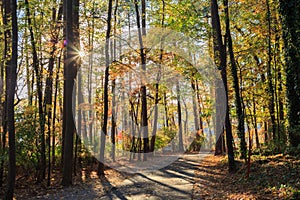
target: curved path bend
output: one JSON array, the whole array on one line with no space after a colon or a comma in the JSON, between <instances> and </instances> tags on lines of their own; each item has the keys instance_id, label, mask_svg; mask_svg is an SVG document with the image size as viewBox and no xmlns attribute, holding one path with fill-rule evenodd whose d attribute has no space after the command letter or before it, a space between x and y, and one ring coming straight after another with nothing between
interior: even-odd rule
<instances>
[{"instance_id":1,"label":"curved path bend","mask_svg":"<svg viewBox=\"0 0 300 200\"><path fill-rule=\"evenodd\" d=\"M169 200L182 199L193 199L193 187L195 180L195 170L197 169L202 158L210 153L202 153L198 154L186 154L173 163L161 169L148 172L137 173L114 186L107 180L101 181L104 189L102 192L96 191L94 187L85 187L81 189L72 190L71 187L69 192L68 189L56 196L50 195L46 197L45 196L37 199L52 199L81 200L95 199L104 200L142 200L146 199L151 200L164 200L171 199Z\"/></svg>"}]
</instances>

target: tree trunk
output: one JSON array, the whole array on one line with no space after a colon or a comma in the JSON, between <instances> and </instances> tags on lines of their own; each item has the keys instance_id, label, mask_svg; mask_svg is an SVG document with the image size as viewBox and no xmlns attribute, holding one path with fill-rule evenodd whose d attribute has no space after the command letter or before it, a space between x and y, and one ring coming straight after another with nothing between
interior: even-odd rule
<instances>
[{"instance_id":1,"label":"tree trunk","mask_svg":"<svg viewBox=\"0 0 300 200\"><path fill-rule=\"evenodd\" d=\"M224 86L225 92L226 113L225 120L226 136L226 140L229 165L229 171L232 172L235 170L234 156L233 147L233 141L231 125L229 114L228 97L227 77L226 70L226 47L223 43L221 32L220 19L219 20L218 7L217 0L211 0L211 5L212 25L213 29L214 49L214 56L216 61L216 65L218 66L221 71L221 75ZM215 122L218 123L220 122Z\"/></svg>"},{"instance_id":2,"label":"tree trunk","mask_svg":"<svg viewBox=\"0 0 300 200\"><path fill-rule=\"evenodd\" d=\"M9 149L8 153L9 157L8 170L8 177L7 190L4 199L8 200L12 200L13 198L15 182L16 174L16 158L15 135L15 130L14 107L14 102L15 90L17 79L17 71L18 49L18 34L17 11L17 0L11 0L10 3L6 2L4 3L5 9L5 13L6 17L11 15L11 26L12 30L10 36L10 32L7 38L11 43L11 58L8 59L6 63L6 87L7 101L6 105L7 117L7 127L9 138Z\"/></svg>"},{"instance_id":3,"label":"tree trunk","mask_svg":"<svg viewBox=\"0 0 300 200\"><path fill-rule=\"evenodd\" d=\"M85 143L87 137L86 134L86 129L85 125L83 130L82 126L82 122L86 123L85 122L85 120L83 112L80 108L80 106L83 102L82 85L82 77L80 69L77 73L77 103L79 110L78 108L77 115L77 131L75 145L74 167L74 176L76 176L76 169L77 161L78 159L78 163L81 167L81 160L80 153L82 148L81 144L82 139Z\"/></svg>"},{"instance_id":4,"label":"tree trunk","mask_svg":"<svg viewBox=\"0 0 300 200\"><path fill-rule=\"evenodd\" d=\"M164 126L167 128L169 127L169 122L168 109L167 96L165 91L163 94L164 107L165 115L165 122Z\"/></svg>"},{"instance_id":5,"label":"tree trunk","mask_svg":"<svg viewBox=\"0 0 300 200\"><path fill-rule=\"evenodd\" d=\"M149 151L152 152L152 156L155 149L155 144L157 128L158 114L159 93L159 83L161 75L161 67L163 56L163 39L160 44L160 57L159 64L158 68L159 68L157 75L155 87L155 95L154 104L155 102L154 112L153 129L152 131L150 143L150 147ZM162 14L161 27L164 28L165 14L165 2L166 1L162 0Z\"/></svg>"},{"instance_id":6,"label":"tree trunk","mask_svg":"<svg viewBox=\"0 0 300 200\"><path fill-rule=\"evenodd\" d=\"M4 78L6 75L4 74L8 64L11 58L10 58L8 53L11 45L10 43L11 41L11 33L10 28L6 28L3 33L4 37L4 45L2 58L1 62L1 79L2 83L1 88L1 96L3 91L5 96L5 98L4 102L1 102L2 114L2 119L1 124L3 127L3 132L1 136L1 148L0 178L0 186L4 185L3 184L4 167L4 163L5 159L4 158L5 152L4 150L6 146L6 142L7 124L7 113L6 109L7 99L7 95L3 90L4 88L4 81L6 82ZM2 16L3 24L5 27L9 27L9 20L8 16L10 15L11 11L10 6L10 2L8 1L3 0L1 6L2 11Z\"/></svg>"},{"instance_id":7,"label":"tree trunk","mask_svg":"<svg viewBox=\"0 0 300 200\"><path fill-rule=\"evenodd\" d=\"M195 80L196 86L196 93L198 109L199 125L199 129L203 131L203 122L202 115L201 102L201 98L199 89L199 85L197 80Z\"/></svg>"},{"instance_id":8,"label":"tree trunk","mask_svg":"<svg viewBox=\"0 0 300 200\"><path fill-rule=\"evenodd\" d=\"M266 121L263 122L264 126L264 142L266 145L269 141L268 132L268 126Z\"/></svg>"},{"instance_id":9,"label":"tree trunk","mask_svg":"<svg viewBox=\"0 0 300 200\"><path fill-rule=\"evenodd\" d=\"M73 24L74 30L73 28L74 38L74 43L73 43L75 50L76 54L74 55L75 61L75 70L76 70L75 74L73 78L73 82L75 79L76 78L79 68L80 70L81 59L80 55L77 53L79 52L81 48L80 46L79 19L79 0L73 0L72 4L73 6L73 10L72 16L73 20ZM73 168L74 176L76 176L76 167L78 156L77 158L78 152L78 147L81 142L79 136L81 136L77 134L75 124L74 118L76 114L75 108L76 100L76 95L74 92L72 95L72 112L73 110L72 114L74 127L75 137L75 144L74 157ZM75 81L73 84L73 85L76 89L76 86ZM72 87L72 91L73 93L73 89Z\"/></svg>"},{"instance_id":10,"label":"tree trunk","mask_svg":"<svg viewBox=\"0 0 300 200\"><path fill-rule=\"evenodd\" d=\"M115 78L112 82L112 89L111 87L112 95L112 113L111 124L112 122L111 127L111 141L112 145L111 156L113 161L115 161L115 147L116 143L115 145L116 139L115 140L116 132L116 106L115 93L116 81Z\"/></svg>"},{"instance_id":11,"label":"tree trunk","mask_svg":"<svg viewBox=\"0 0 300 200\"><path fill-rule=\"evenodd\" d=\"M31 16L29 4L28 0L25 0L26 10L26 14L28 26L29 27L31 46L32 50L33 62L33 67L35 71L36 77L37 90L38 100L39 115L40 133L40 159L38 177L37 182L41 182L45 177L46 173L46 155L45 134L45 119L43 107L43 103L42 84L42 73L39 68L39 64L38 57L36 49L36 42L34 36L34 34L31 22Z\"/></svg>"},{"instance_id":12,"label":"tree trunk","mask_svg":"<svg viewBox=\"0 0 300 200\"><path fill-rule=\"evenodd\" d=\"M50 57L48 67L48 75L46 79L45 95L44 102L44 107L45 119L47 116L47 128L48 126L47 135L48 157L47 186L50 186L51 165L51 131L52 111L52 104L53 84L53 71L55 60L56 46L55 46L58 40L59 31L57 33L53 35L51 39L52 45L52 49L50 53ZM57 27L56 24L59 19L60 21L60 18L58 18L62 15L58 12L58 17L56 22L56 10L54 7L52 10L52 23L53 29L57 31ZM61 10L59 7L59 11Z\"/></svg>"},{"instance_id":13,"label":"tree trunk","mask_svg":"<svg viewBox=\"0 0 300 200\"><path fill-rule=\"evenodd\" d=\"M109 47L111 28L112 8L112 0L109 0L108 5L107 26L106 34L105 51L105 67L104 88L103 99L104 103L103 120L102 128L100 146L100 158L97 172L98 176L104 176L104 157L106 138L107 133L108 113L108 90L109 72L110 58L109 51Z\"/></svg>"},{"instance_id":14,"label":"tree trunk","mask_svg":"<svg viewBox=\"0 0 300 200\"><path fill-rule=\"evenodd\" d=\"M145 0L141 0L142 6L142 17L141 15L142 21L142 27L140 24L140 16L139 11L138 4L137 0L135 0L135 7L137 24L140 52L139 51L140 55L142 68L143 73L146 73L146 53L144 47L142 36L146 36L146 25ZM147 154L149 151L149 146L148 129L147 108L147 101L146 90L147 90L145 85L142 85L140 89L141 93L141 104L142 102L141 109L141 128L143 136L143 151L144 155L143 160L146 161L147 159Z\"/></svg>"},{"instance_id":15,"label":"tree trunk","mask_svg":"<svg viewBox=\"0 0 300 200\"><path fill-rule=\"evenodd\" d=\"M252 98L253 108L253 124L255 132L256 146L258 148L260 148L260 144L258 132L257 127L257 119L256 106L256 102L254 97L254 93Z\"/></svg>"},{"instance_id":16,"label":"tree trunk","mask_svg":"<svg viewBox=\"0 0 300 200\"><path fill-rule=\"evenodd\" d=\"M193 109L194 119L195 127L196 135L197 135L200 129L199 122L198 109L196 95L197 97L196 90L195 81L193 77L191 77L191 86L193 90Z\"/></svg>"},{"instance_id":17,"label":"tree trunk","mask_svg":"<svg viewBox=\"0 0 300 200\"><path fill-rule=\"evenodd\" d=\"M56 74L55 83L54 101L53 102L54 106L53 107L52 127L52 164L54 167L56 159L55 158L55 139L56 131L55 133L56 123L56 109L58 92L59 84L59 75L61 63L60 65L61 57L61 55L60 54L58 61L58 65Z\"/></svg>"},{"instance_id":18,"label":"tree trunk","mask_svg":"<svg viewBox=\"0 0 300 200\"><path fill-rule=\"evenodd\" d=\"M226 66L226 56L225 49L223 45L223 41L222 38L220 21L218 11L218 7L217 0L211 0L211 12L212 20L211 20L213 32L212 34L213 38L213 44L214 60L216 65L219 70L222 70L222 66L223 68L225 63ZM216 139L216 148L215 155L219 155L223 153L223 146L222 148L224 137L224 126L220 117L221 110L220 105L222 100L220 98L220 92L221 94L223 87L220 85L223 84L223 80L217 79L215 84L216 90L216 136L218 136ZM225 61L224 58L224 54L225 56Z\"/></svg>"},{"instance_id":19,"label":"tree trunk","mask_svg":"<svg viewBox=\"0 0 300 200\"><path fill-rule=\"evenodd\" d=\"M115 143L116 139L115 139L117 127L116 126L116 94L115 96L116 79L112 80L111 93L112 91L112 107L111 130L111 141L112 145L111 156L113 161L115 161ZM117 18L118 4L118 0L115 1L114 18L114 36L115 36L113 40L113 48L111 49L113 52L113 59L115 62L116 58L116 49L117 51L116 44L116 37L117 31L116 33L117 25Z\"/></svg>"},{"instance_id":20,"label":"tree trunk","mask_svg":"<svg viewBox=\"0 0 300 200\"><path fill-rule=\"evenodd\" d=\"M78 36L76 33L78 28L78 0L64 0L65 8L65 13L66 39L67 44L66 47L66 52L64 63L64 76L65 80L64 85L64 108L63 116L64 136L63 171L62 186L68 186L72 185L73 169L73 146L74 140L75 126L73 118L73 94L74 80L76 76L78 64L78 60L77 49L75 49L78 45L76 40Z\"/></svg>"},{"instance_id":21,"label":"tree trunk","mask_svg":"<svg viewBox=\"0 0 300 200\"><path fill-rule=\"evenodd\" d=\"M226 19L226 35L227 37L229 56L230 54L231 71L233 79L233 85L235 93L235 99L236 111L238 119L238 126L237 128L238 136L240 140L240 145L241 159L245 159L246 161L247 155L247 149L245 137L244 116L244 112L243 114L241 99L240 90L240 86L237 72L237 68L234 54L232 41L230 29L230 22L228 4L228 0L224 0L225 11Z\"/></svg>"},{"instance_id":22,"label":"tree trunk","mask_svg":"<svg viewBox=\"0 0 300 200\"><path fill-rule=\"evenodd\" d=\"M26 81L28 97L28 106L32 106L33 96L32 86L34 82L30 81L32 75L34 78L34 72L30 72L31 70L30 71L29 55L29 51L27 51L25 52L26 56L26 62L25 60L26 66ZM25 34L24 32L26 38L26 42L28 45L28 39L29 41L28 36L27 29L25 29Z\"/></svg>"},{"instance_id":23,"label":"tree trunk","mask_svg":"<svg viewBox=\"0 0 300 200\"><path fill-rule=\"evenodd\" d=\"M176 85L177 95L177 106L178 122L178 128L179 144L179 151L182 152L184 151L183 142L183 138L182 117L181 107L180 98L180 88L179 83L178 81Z\"/></svg>"},{"instance_id":24,"label":"tree trunk","mask_svg":"<svg viewBox=\"0 0 300 200\"><path fill-rule=\"evenodd\" d=\"M198 98L196 86L196 82L192 76L191 79L191 86L193 90L193 101L192 99L193 107L194 122L195 126L195 136L194 140L190 146L190 151L200 151L201 146L198 142L200 141L201 128L202 120L199 120L200 116L199 115L199 104L198 106L199 101L197 100Z\"/></svg>"},{"instance_id":25,"label":"tree trunk","mask_svg":"<svg viewBox=\"0 0 300 200\"><path fill-rule=\"evenodd\" d=\"M223 149L224 133L224 128L223 119L221 119L222 108L222 92L223 86L222 88L223 83L221 79L218 78L215 82L215 87L216 87L215 91L216 105L216 116L214 122L215 129L214 131L216 136L215 155L222 155L225 151L224 147Z\"/></svg>"},{"instance_id":26,"label":"tree trunk","mask_svg":"<svg viewBox=\"0 0 300 200\"><path fill-rule=\"evenodd\" d=\"M271 119L272 126L273 140L276 144L277 140L276 133L277 131L276 126L275 111L274 94L274 90L272 72L272 68L271 64L272 58L271 36L271 15L270 11L269 0L266 0L267 10L268 29L268 52L267 71L268 89L267 88L269 99L268 104L269 112Z\"/></svg>"},{"instance_id":27,"label":"tree trunk","mask_svg":"<svg viewBox=\"0 0 300 200\"><path fill-rule=\"evenodd\" d=\"M147 154L149 151L149 145L148 126L147 107L147 90L145 85L144 84L141 88L142 98L142 108L141 112L142 118L142 123L143 139L144 147L143 152L144 150L144 155L143 160L146 161L147 159ZM143 42L141 37L139 37L140 45L140 53L142 64L142 69L145 74L146 72L146 51L144 48ZM142 35L145 36L146 34L146 0L141 0L142 2L142 17L141 15L142 21Z\"/></svg>"},{"instance_id":28,"label":"tree trunk","mask_svg":"<svg viewBox=\"0 0 300 200\"><path fill-rule=\"evenodd\" d=\"M286 75L286 84L288 108L288 124L289 122L288 132L290 144L291 146L296 147L300 144L300 106L299 102L300 96L300 42L300 23L299 25L300 17L299 13L300 7L298 0L292 0L288 1L280 0L280 12L282 16L283 30L283 36L285 49Z\"/></svg>"}]
</instances>

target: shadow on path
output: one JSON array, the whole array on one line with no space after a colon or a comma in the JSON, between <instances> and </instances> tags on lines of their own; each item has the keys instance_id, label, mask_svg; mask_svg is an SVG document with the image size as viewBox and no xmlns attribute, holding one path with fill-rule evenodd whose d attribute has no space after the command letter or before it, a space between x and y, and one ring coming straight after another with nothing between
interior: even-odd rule
<instances>
[{"instance_id":1,"label":"shadow on path","mask_svg":"<svg viewBox=\"0 0 300 200\"><path fill-rule=\"evenodd\" d=\"M127 179L120 184L115 187L111 187L111 190L107 191L106 195L98 199L106 200L107 199L173 199L192 199L193 186L194 182L194 172L197 168L201 159L199 154L187 154L170 165L159 170L152 171L139 173L128 179Z\"/></svg>"}]
</instances>

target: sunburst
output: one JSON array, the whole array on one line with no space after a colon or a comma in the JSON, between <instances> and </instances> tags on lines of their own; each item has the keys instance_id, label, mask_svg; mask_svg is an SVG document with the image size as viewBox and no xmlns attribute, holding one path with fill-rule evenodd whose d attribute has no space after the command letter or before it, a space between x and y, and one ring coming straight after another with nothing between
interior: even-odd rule
<instances>
[{"instance_id":1,"label":"sunburst","mask_svg":"<svg viewBox=\"0 0 300 200\"><path fill-rule=\"evenodd\" d=\"M87 52L79 48L72 44L68 44L65 40L64 44L66 45L70 45L68 50L69 50L71 56L69 58L71 62L74 61L78 62L80 63L84 57L88 56L87 55Z\"/></svg>"}]
</instances>

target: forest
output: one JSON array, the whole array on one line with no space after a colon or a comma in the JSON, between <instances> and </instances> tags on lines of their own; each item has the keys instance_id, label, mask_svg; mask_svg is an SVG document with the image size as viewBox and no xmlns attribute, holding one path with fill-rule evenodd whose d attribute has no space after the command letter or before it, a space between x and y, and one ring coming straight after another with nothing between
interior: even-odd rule
<instances>
[{"instance_id":1,"label":"forest","mask_svg":"<svg viewBox=\"0 0 300 200\"><path fill-rule=\"evenodd\" d=\"M1 0L0 8L0 199L176 199L180 197L184 199L300 199L300 2L296 0L127 0Z\"/></svg>"}]
</instances>

